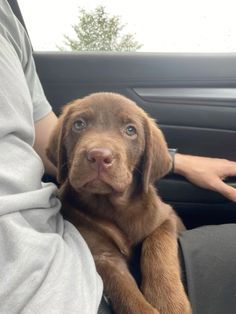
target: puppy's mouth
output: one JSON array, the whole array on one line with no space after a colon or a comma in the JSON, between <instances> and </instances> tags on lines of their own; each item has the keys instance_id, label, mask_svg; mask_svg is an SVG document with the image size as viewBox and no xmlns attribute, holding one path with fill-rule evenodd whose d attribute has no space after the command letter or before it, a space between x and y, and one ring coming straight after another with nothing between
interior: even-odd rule
<instances>
[{"instance_id":1,"label":"puppy's mouth","mask_svg":"<svg viewBox=\"0 0 236 314\"><path fill-rule=\"evenodd\" d=\"M107 183L104 179L101 178L101 176L97 176L97 177L89 181L82 186L82 189L93 194L109 194L115 191L111 184Z\"/></svg>"},{"instance_id":2,"label":"puppy's mouth","mask_svg":"<svg viewBox=\"0 0 236 314\"><path fill-rule=\"evenodd\" d=\"M131 182L131 178L130 174L122 175L119 173L118 177L114 172L113 174L100 171L97 172L86 169L87 171L80 174L80 171L76 171L71 172L70 178L70 182L75 189L79 191L84 191L88 192L92 194L101 194L120 193L124 192L124 191Z\"/></svg>"}]
</instances>

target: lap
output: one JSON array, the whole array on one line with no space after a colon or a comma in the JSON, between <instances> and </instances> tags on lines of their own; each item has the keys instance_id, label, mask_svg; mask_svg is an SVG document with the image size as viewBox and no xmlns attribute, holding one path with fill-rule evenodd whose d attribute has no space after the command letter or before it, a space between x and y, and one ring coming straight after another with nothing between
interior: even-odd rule
<instances>
[{"instance_id":1,"label":"lap","mask_svg":"<svg viewBox=\"0 0 236 314\"><path fill-rule=\"evenodd\" d=\"M236 259L236 224L226 224L228 225L211 226L207 226L187 231L182 234L179 239L180 249L183 259L183 270L189 297L192 305L194 314L234 314L236 310L236 269L235 265Z\"/></svg>"},{"instance_id":2,"label":"lap","mask_svg":"<svg viewBox=\"0 0 236 314\"><path fill-rule=\"evenodd\" d=\"M226 224L228 225L210 226L206 226L187 231L180 236L179 241L180 252L182 256L182 270L184 279L186 284L186 288L193 308L193 314L234 314L236 307L236 224ZM103 298L99 308L98 314L113 314L111 308ZM135 265L138 266L138 258L137 255Z\"/></svg>"}]
</instances>

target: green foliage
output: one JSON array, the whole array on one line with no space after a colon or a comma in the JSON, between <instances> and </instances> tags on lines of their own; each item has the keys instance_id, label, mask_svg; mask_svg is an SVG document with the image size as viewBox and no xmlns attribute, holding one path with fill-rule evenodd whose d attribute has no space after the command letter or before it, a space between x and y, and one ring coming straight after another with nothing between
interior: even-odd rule
<instances>
[{"instance_id":1,"label":"green foliage","mask_svg":"<svg viewBox=\"0 0 236 314\"><path fill-rule=\"evenodd\" d=\"M80 14L78 23L72 26L76 34L77 39L73 39L66 35L64 35L65 40L64 43L68 47L73 51L135 51L141 48L142 44L141 46L135 39L135 35L129 33L127 34L121 34L125 26L126 25L122 25L119 16L112 16L107 13L104 6L97 6L94 11L88 12L83 9L80 10ZM59 49L65 50L63 47Z\"/></svg>"}]
</instances>

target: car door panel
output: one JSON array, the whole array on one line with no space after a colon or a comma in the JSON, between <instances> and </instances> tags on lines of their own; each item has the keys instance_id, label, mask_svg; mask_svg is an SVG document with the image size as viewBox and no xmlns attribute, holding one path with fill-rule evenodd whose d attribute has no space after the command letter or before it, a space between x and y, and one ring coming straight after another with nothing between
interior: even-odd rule
<instances>
[{"instance_id":1,"label":"car door panel","mask_svg":"<svg viewBox=\"0 0 236 314\"><path fill-rule=\"evenodd\" d=\"M63 105L73 99L78 98L93 92L105 91L121 93L132 99L156 120L164 133L169 147L177 147L181 153L225 158L236 160L236 149L235 145L236 125L236 54L194 54L184 53L180 54L136 53L107 53L85 52L77 53L55 52L34 52L36 67L47 97L56 113L59 114ZM165 200L173 205L185 221L189 227L207 224L230 222L236 222L236 209L234 204L219 194L195 186L180 176L172 174L162 179L157 185L160 194ZM19 7L16 0L8 0L14 12L20 21L25 26ZM226 182L236 187L236 178L230 178Z\"/></svg>"},{"instance_id":2,"label":"car door panel","mask_svg":"<svg viewBox=\"0 0 236 314\"><path fill-rule=\"evenodd\" d=\"M177 147L181 153L226 158L236 160L236 149L235 145L236 133L236 55L214 55L176 54L130 53L125 54L115 53L35 53L36 66L47 96L55 111L59 113L61 106L71 100L93 92L105 91L122 93L133 100L157 120L166 137L169 147ZM162 197L174 206L190 227L207 223L216 223L232 221L236 221L236 216L233 210L235 205L219 194L196 187L181 177L172 175L165 178L159 182L157 186ZM229 184L236 186L236 178L231 178Z\"/></svg>"}]
</instances>

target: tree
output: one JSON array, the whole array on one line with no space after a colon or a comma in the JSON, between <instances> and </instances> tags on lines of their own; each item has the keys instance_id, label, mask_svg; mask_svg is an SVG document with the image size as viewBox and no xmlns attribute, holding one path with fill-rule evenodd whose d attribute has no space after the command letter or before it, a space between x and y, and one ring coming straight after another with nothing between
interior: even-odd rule
<instances>
[{"instance_id":1,"label":"tree","mask_svg":"<svg viewBox=\"0 0 236 314\"><path fill-rule=\"evenodd\" d=\"M87 12L86 10L80 8L80 13L79 20L77 24L72 26L76 34L77 39L73 39L66 35L64 35L65 40L64 42L67 47L74 51L135 51L141 48L142 45L137 42L134 35L130 33L124 34L122 32L126 25L121 24L120 17L118 16L112 16L106 12L104 6L97 6L94 11ZM65 48L59 48L63 50Z\"/></svg>"}]
</instances>

